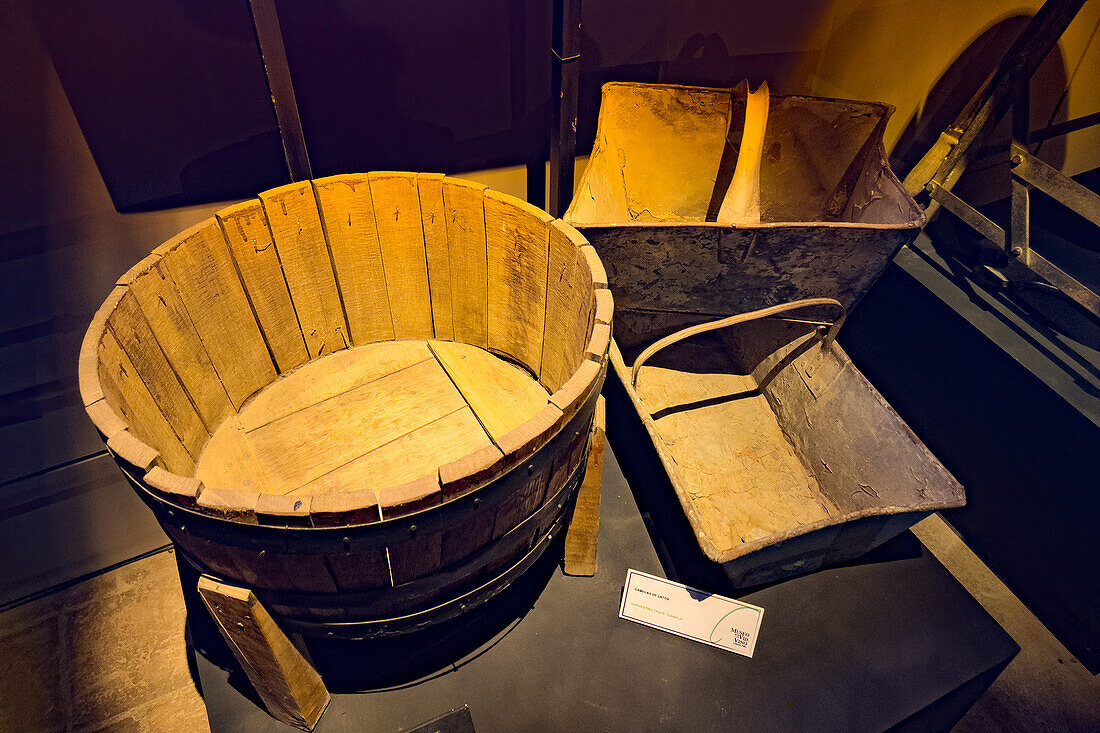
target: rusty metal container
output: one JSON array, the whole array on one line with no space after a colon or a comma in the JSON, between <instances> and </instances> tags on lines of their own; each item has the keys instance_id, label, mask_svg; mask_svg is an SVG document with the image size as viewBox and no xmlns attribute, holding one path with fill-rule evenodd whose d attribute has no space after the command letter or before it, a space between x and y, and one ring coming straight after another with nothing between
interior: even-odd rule
<instances>
[{"instance_id":1,"label":"rusty metal container","mask_svg":"<svg viewBox=\"0 0 1100 733\"><path fill-rule=\"evenodd\" d=\"M616 300L616 332L621 333L653 309L683 314L682 325L813 295L834 298L851 309L903 245L913 240L924 223L923 212L890 170L881 137L892 107L879 103L772 95L760 171L761 223L737 228L710 221L733 173L722 163L738 140L727 142L731 117L737 114L729 89L610 82L604 86L595 145L565 220L584 233L604 261Z\"/></svg>"},{"instance_id":2,"label":"rusty metal container","mask_svg":"<svg viewBox=\"0 0 1100 733\"><path fill-rule=\"evenodd\" d=\"M771 96L760 171L760 222L740 227L712 221L730 180L731 123L739 113L728 89L613 83L605 86L595 147L566 218L593 243L605 265L616 303L611 361L616 377L613 389L638 414L704 553L740 587L767 582L861 555L933 511L963 504L963 489L852 364L833 338L846 313L864 295L900 247L918 235L924 215L888 167L881 136L891 108L883 104L792 96Z\"/></svg>"}]
</instances>

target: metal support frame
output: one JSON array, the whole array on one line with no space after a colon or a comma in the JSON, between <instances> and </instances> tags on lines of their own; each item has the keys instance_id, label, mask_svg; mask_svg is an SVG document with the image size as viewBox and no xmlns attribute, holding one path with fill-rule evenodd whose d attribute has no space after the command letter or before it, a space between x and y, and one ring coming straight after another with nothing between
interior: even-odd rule
<instances>
[{"instance_id":1,"label":"metal support frame","mask_svg":"<svg viewBox=\"0 0 1100 733\"><path fill-rule=\"evenodd\" d=\"M300 181L312 178L311 168L280 27L274 0L248 0L258 45L285 155L289 174L292 181Z\"/></svg>"},{"instance_id":2,"label":"metal support frame","mask_svg":"<svg viewBox=\"0 0 1100 733\"><path fill-rule=\"evenodd\" d=\"M906 179L906 187L914 194L923 189L929 196L928 216L941 205L992 243L1005 255L994 263L983 262L984 269L1004 288L1041 283L1056 290L1100 322L1100 296L1031 249L1030 192L1033 187L1100 227L1100 197L1030 154L1028 143L1043 140L1100 123L1100 113L1032 132L1029 128L1030 113L1029 102L1031 76L1071 22L1083 4L1083 0L1047 0L1014 44L997 70ZM996 122L1005 112L1011 112L1012 138L1008 152L1011 176L1010 213L1007 232L950 191L965 167L967 150L987 123Z\"/></svg>"},{"instance_id":3,"label":"metal support frame","mask_svg":"<svg viewBox=\"0 0 1100 733\"><path fill-rule=\"evenodd\" d=\"M1013 165L1013 177L1020 180L1030 187L1035 187L1100 228L1100 197L1096 194L1032 155L1020 145L1012 145ZM1094 124L1100 125L1100 118Z\"/></svg>"},{"instance_id":4,"label":"metal support frame","mask_svg":"<svg viewBox=\"0 0 1100 733\"><path fill-rule=\"evenodd\" d=\"M1005 255L1000 262L984 264L984 269L1005 287L1020 283L1033 284L1038 278L1057 290L1100 321L1100 295L1030 248L1030 188L1035 187L1100 227L1100 197L1031 155L1017 144L1012 146L1012 194L1010 219L1008 232L946 188L933 181L926 186L930 197L997 247Z\"/></svg>"},{"instance_id":5,"label":"metal support frame","mask_svg":"<svg viewBox=\"0 0 1100 733\"><path fill-rule=\"evenodd\" d=\"M581 0L555 0L553 29L551 94L554 113L551 134L549 213L556 217L561 217L572 200L576 146L580 50Z\"/></svg>"}]
</instances>

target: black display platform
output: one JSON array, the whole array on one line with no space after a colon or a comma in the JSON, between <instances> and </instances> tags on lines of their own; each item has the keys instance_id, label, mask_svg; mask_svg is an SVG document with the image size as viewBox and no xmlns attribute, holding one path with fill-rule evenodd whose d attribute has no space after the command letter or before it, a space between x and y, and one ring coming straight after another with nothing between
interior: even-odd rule
<instances>
[{"instance_id":1,"label":"black display platform","mask_svg":"<svg viewBox=\"0 0 1100 733\"><path fill-rule=\"evenodd\" d=\"M854 564L789 580L740 596L766 609L755 654L752 660L617 618L617 611L627 567L666 576L636 500L611 450L606 453L597 574L594 578L566 577L553 565L560 552L532 572L496 604L448 628L405 642L365 643L310 647L334 694L316 731L404 731L467 704L478 733L495 731L804 730L878 731L897 726L907 730L945 730L963 714L1018 651L1017 645L909 532ZM213 731L285 731L250 696L247 681L237 671L229 675L202 655L196 655L196 666ZM391 690L351 694L337 691L357 683L392 686ZM645 514L654 511L644 490L638 494ZM658 536L663 555L672 546Z\"/></svg>"}]
</instances>

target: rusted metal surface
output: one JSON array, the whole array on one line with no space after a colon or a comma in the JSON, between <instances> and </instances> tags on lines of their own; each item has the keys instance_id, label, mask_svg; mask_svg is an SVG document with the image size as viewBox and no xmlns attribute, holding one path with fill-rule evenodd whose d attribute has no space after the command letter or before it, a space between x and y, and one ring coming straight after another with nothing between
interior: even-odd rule
<instances>
[{"instance_id":1,"label":"rusted metal surface","mask_svg":"<svg viewBox=\"0 0 1100 733\"><path fill-rule=\"evenodd\" d=\"M728 90L676 86L612 83L605 86L595 147L566 220L582 231L601 255L619 307L725 315L805 297L834 297L850 308L861 298L899 249L915 237L924 222L923 213L889 168L882 143L883 127L893 108L877 103L772 95L760 175L761 223L738 227L706 220L714 199L720 200L729 179L730 150L740 142L739 120L745 116Z\"/></svg>"},{"instance_id":2,"label":"rusted metal surface","mask_svg":"<svg viewBox=\"0 0 1100 733\"><path fill-rule=\"evenodd\" d=\"M917 236L924 215L887 165L881 135L891 108L877 103L776 96L771 99L760 170L760 222L732 227L708 220L725 191L745 115L727 90L661 85L611 84L605 86L596 146L566 220L583 231L601 255L615 299L613 369L654 444L702 550L741 587L767 582L861 555L932 511L964 503L963 488L921 443L827 334L840 306L849 309L861 299L901 246ZM685 341L671 336L631 378L633 361L651 344L682 329L793 301L806 301L797 307L765 310L769 317L716 330L697 327Z\"/></svg>"},{"instance_id":3,"label":"rusted metal surface","mask_svg":"<svg viewBox=\"0 0 1100 733\"><path fill-rule=\"evenodd\" d=\"M636 349L611 353L614 370L653 442L702 550L741 588L767 582L859 556L934 511L964 504L964 490L859 372L835 342L826 345L823 330L804 323L767 319L735 326L727 332L700 335L663 349L641 368L636 386L630 375ZM639 343L648 343L650 334L634 334Z\"/></svg>"},{"instance_id":4,"label":"rusted metal surface","mask_svg":"<svg viewBox=\"0 0 1100 733\"><path fill-rule=\"evenodd\" d=\"M597 249L606 268L617 309L650 309L721 316L807 297L833 297L850 308L883 272L899 247L917 231L887 234L880 230L808 225L739 229L710 226L642 226L589 228L584 232Z\"/></svg>"}]
</instances>

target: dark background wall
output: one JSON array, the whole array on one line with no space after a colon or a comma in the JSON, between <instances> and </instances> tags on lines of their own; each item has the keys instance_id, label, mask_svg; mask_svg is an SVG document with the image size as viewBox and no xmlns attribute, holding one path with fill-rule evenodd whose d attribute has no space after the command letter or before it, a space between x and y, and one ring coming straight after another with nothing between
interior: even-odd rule
<instances>
[{"instance_id":1,"label":"dark background wall","mask_svg":"<svg viewBox=\"0 0 1100 733\"><path fill-rule=\"evenodd\" d=\"M74 361L85 326L116 277L161 242L230 201L288 180L246 0L0 0L0 346L0 605L148 550L166 541L114 470L78 403ZM1055 609L1097 602L1080 579L1083 566L1064 561L1089 523L1097 420L1088 375L1067 377L1078 389L1051 388L1067 370L1055 359L1024 361L948 313L942 297L904 279L901 265L881 282L845 336L860 365L970 488L971 506L951 518L988 562L1054 627L1096 633L1095 616ZM401 168L489 175L483 169L510 166L491 178L498 187L523 192L523 165L543 160L548 146L550 7L536 0L365 2L349 0L275 0L314 172ZM775 0L765 3L700 0L585 0L583 12L579 151L592 144L601 84L612 79L729 85L744 77L782 92L888 101L898 107L885 138L902 173L962 106L1027 20L1032 3L875 0ZM1100 97L1100 49L1091 42L1100 10L1090 3L1038 74L1031 105L1036 126L1093 112ZM1041 157L1075 175L1097 167L1100 130L1045 145ZM893 311L913 321L931 351L949 357L926 369L908 355L913 335L875 324ZM1029 431L1035 417L1044 439L1023 452L1016 441L991 438L976 448L957 437ZM996 166L975 166L968 191L987 200L998 198ZM1040 530L1028 534L1026 559L1017 538L1032 510L1026 498L1051 495ZM941 382L971 396L978 385L1000 411L955 410L956 397ZM1073 588L1089 592L1074 605Z\"/></svg>"}]
</instances>

